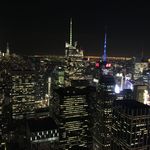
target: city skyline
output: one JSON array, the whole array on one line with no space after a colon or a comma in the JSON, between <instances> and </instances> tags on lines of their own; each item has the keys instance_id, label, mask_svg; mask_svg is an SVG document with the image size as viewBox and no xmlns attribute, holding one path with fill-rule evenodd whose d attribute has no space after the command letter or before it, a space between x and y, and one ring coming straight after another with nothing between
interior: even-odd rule
<instances>
[{"instance_id":1,"label":"city skyline","mask_svg":"<svg viewBox=\"0 0 150 150\"><path fill-rule=\"evenodd\" d=\"M143 49L144 56L150 56L149 48L150 50L149 37L150 32L149 25L150 24L149 19L150 13L148 9L148 5L145 3L132 2L104 1L99 2L94 0L93 3L76 1L71 3L66 1L60 2L55 2L51 3L47 1L44 2L40 1L35 3L33 2L1 2L0 19L1 19L0 32L0 50L4 51L6 48L6 43L9 42L10 47L10 51L15 53L31 55L36 54L47 54L64 55L65 45L65 41L69 41L69 22L71 17L73 20L73 41L78 41L80 48L84 50L85 55L93 55L102 56L103 52L104 34L106 24L107 26L107 32L108 38L107 52L109 56L135 56L140 57Z\"/></svg>"}]
</instances>

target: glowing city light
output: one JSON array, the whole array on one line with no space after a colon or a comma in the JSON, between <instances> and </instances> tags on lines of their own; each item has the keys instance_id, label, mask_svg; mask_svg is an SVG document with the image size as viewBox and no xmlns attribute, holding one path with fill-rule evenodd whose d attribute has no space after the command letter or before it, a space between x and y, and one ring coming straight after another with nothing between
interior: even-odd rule
<instances>
[{"instance_id":1,"label":"glowing city light","mask_svg":"<svg viewBox=\"0 0 150 150\"><path fill-rule=\"evenodd\" d=\"M94 65L98 68L100 65L101 64L97 63Z\"/></svg>"},{"instance_id":2,"label":"glowing city light","mask_svg":"<svg viewBox=\"0 0 150 150\"><path fill-rule=\"evenodd\" d=\"M123 77L123 74L121 73L117 73L116 76L119 77Z\"/></svg>"},{"instance_id":3,"label":"glowing city light","mask_svg":"<svg viewBox=\"0 0 150 150\"><path fill-rule=\"evenodd\" d=\"M120 89L118 85L116 83L115 88L115 93L118 94L120 93Z\"/></svg>"},{"instance_id":4,"label":"glowing city light","mask_svg":"<svg viewBox=\"0 0 150 150\"><path fill-rule=\"evenodd\" d=\"M144 104L149 104L149 95L148 90L144 90L143 96L144 100Z\"/></svg>"},{"instance_id":5,"label":"glowing city light","mask_svg":"<svg viewBox=\"0 0 150 150\"><path fill-rule=\"evenodd\" d=\"M106 66L107 68L112 66L111 65L109 62L107 65L106 63Z\"/></svg>"},{"instance_id":6,"label":"glowing city light","mask_svg":"<svg viewBox=\"0 0 150 150\"><path fill-rule=\"evenodd\" d=\"M94 77L93 82L98 83L99 81L99 80L95 78Z\"/></svg>"}]
</instances>

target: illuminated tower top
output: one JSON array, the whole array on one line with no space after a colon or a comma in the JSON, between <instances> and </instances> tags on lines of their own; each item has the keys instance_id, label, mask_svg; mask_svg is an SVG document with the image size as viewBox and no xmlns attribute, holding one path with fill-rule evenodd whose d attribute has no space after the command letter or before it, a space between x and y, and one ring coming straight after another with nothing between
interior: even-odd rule
<instances>
[{"instance_id":1,"label":"illuminated tower top","mask_svg":"<svg viewBox=\"0 0 150 150\"><path fill-rule=\"evenodd\" d=\"M106 62L107 56L106 52L107 48L107 33L105 31L104 44L104 48L103 61Z\"/></svg>"},{"instance_id":2,"label":"illuminated tower top","mask_svg":"<svg viewBox=\"0 0 150 150\"><path fill-rule=\"evenodd\" d=\"M72 46L72 17L70 20L70 46Z\"/></svg>"}]
</instances>

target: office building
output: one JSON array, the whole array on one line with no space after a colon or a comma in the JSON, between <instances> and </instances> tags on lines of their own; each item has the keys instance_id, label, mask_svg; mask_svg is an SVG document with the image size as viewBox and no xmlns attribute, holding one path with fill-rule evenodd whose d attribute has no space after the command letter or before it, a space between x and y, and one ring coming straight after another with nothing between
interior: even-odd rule
<instances>
[{"instance_id":1,"label":"office building","mask_svg":"<svg viewBox=\"0 0 150 150\"><path fill-rule=\"evenodd\" d=\"M112 139L111 137L112 143L111 150L149 150L150 148L150 138L149 134L150 130L149 124L150 116L150 108L149 106L139 102L135 100L120 100L116 101L115 102L113 106L113 112L112 131Z\"/></svg>"},{"instance_id":2,"label":"office building","mask_svg":"<svg viewBox=\"0 0 150 150\"><path fill-rule=\"evenodd\" d=\"M35 109L35 95L36 97L35 90L36 85L35 82L35 75L34 71L30 70L15 70L11 72L12 78L12 88L11 92L12 108L12 118L15 119L21 119L26 116L27 117L32 117L30 116L34 115Z\"/></svg>"},{"instance_id":3,"label":"office building","mask_svg":"<svg viewBox=\"0 0 150 150\"><path fill-rule=\"evenodd\" d=\"M72 18L70 21L70 43L66 43L65 48L65 63L64 67L65 75L65 86L71 86L71 81L74 80L82 80L82 79L84 80L85 78L83 74L84 74L85 68L83 57L84 56L83 54L83 50L82 50L77 47L77 43L76 41L74 45L73 46L72 39L72 32L73 34L72 29L73 31L72 26Z\"/></svg>"},{"instance_id":4,"label":"office building","mask_svg":"<svg viewBox=\"0 0 150 150\"><path fill-rule=\"evenodd\" d=\"M90 137L88 123L88 115L87 106L88 108L87 101L87 97L88 91L86 87L81 88L79 87L66 87L64 88L60 88L55 91L56 92L58 97L57 101L59 101L59 113L57 116L59 126L60 136L60 149L70 149L74 147L80 147L89 149L88 148L88 141Z\"/></svg>"},{"instance_id":5,"label":"office building","mask_svg":"<svg viewBox=\"0 0 150 150\"><path fill-rule=\"evenodd\" d=\"M115 90L115 81L112 75L104 75L100 77L99 82L97 85L96 89L96 93L93 99L92 105L93 111L92 115L93 121L93 129L92 133L93 139L93 149L96 150L110 150L111 136L112 115L112 105L114 101L116 98L114 88Z\"/></svg>"}]
</instances>

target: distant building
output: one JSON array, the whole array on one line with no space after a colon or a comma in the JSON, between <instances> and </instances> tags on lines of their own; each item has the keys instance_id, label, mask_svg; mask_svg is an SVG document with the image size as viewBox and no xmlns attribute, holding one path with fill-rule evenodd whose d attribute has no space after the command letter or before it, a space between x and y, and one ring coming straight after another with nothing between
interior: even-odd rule
<instances>
[{"instance_id":1,"label":"distant building","mask_svg":"<svg viewBox=\"0 0 150 150\"><path fill-rule=\"evenodd\" d=\"M149 62L136 62L134 68L134 80L136 80L140 78L141 76L142 78L143 72L143 71L148 70L148 66L149 68L148 63Z\"/></svg>"},{"instance_id":2,"label":"distant building","mask_svg":"<svg viewBox=\"0 0 150 150\"><path fill-rule=\"evenodd\" d=\"M150 112L150 107L139 102L135 100L122 100L118 101L115 101L113 107L113 112L112 131L112 136L111 141L112 139L111 145L112 143L111 148L113 150L146 150L150 149L150 138L149 134L150 130L149 126Z\"/></svg>"},{"instance_id":3,"label":"distant building","mask_svg":"<svg viewBox=\"0 0 150 150\"><path fill-rule=\"evenodd\" d=\"M144 85L147 85L148 87L149 92L150 90L150 70L147 70L143 72L143 81Z\"/></svg>"},{"instance_id":4,"label":"distant building","mask_svg":"<svg viewBox=\"0 0 150 150\"><path fill-rule=\"evenodd\" d=\"M135 85L134 88L134 96L136 100L142 103L146 104L150 104L150 101L148 91L148 86L146 85Z\"/></svg>"},{"instance_id":5,"label":"distant building","mask_svg":"<svg viewBox=\"0 0 150 150\"><path fill-rule=\"evenodd\" d=\"M55 91L57 93L58 97L57 101L59 101L59 113L57 117L59 126L60 136L60 149L71 149L76 146L89 149L88 148L88 142L90 137L88 123L88 115L87 106L88 108L87 101L87 97L88 91L86 87L81 87L83 88L77 87L66 87L64 88L60 88Z\"/></svg>"},{"instance_id":6,"label":"distant building","mask_svg":"<svg viewBox=\"0 0 150 150\"><path fill-rule=\"evenodd\" d=\"M55 88L64 87L65 85L65 76L64 67L58 66L56 66L53 72L53 77L52 75L53 81L53 83L52 83L54 87Z\"/></svg>"}]
</instances>

